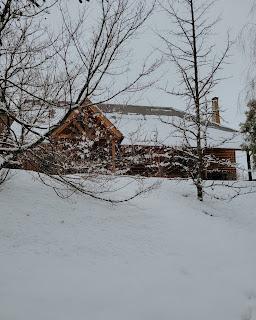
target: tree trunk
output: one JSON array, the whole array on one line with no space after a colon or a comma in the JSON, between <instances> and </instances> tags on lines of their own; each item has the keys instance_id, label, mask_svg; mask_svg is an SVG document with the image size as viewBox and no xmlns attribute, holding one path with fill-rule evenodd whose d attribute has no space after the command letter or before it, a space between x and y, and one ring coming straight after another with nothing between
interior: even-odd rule
<instances>
[{"instance_id":1,"label":"tree trunk","mask_svg":"<svg viewBox=\"0 0 256 320\"><path fill-rule=\"evenodd\" d=\"M196 185L197 189L197 197L199 201L203 201L203 188L201 183L200 183Z\"/></svg>"},{"instance_id":2,"label":"tree trunk","mask_svg":"<svg viewBox=\"0 0 256 320\"><path fill-rule=\"evenodd\" d=\"M202 145L201 112L200 98L199 89L199 78L198 65L197 46L196 39L197 41L196 28L194 13L194 8L193 1L191 0L190 4L191 14L192 27L193 49L193 56L194 78L195 90L194 94L195 110L197 130L197 149L196 147L198 159L197 170L197 179L196 183L197 189L197 196L198 200L203 201L203 188L202 184L203 176L203 154Z\"/></svg>"}]
</instances>

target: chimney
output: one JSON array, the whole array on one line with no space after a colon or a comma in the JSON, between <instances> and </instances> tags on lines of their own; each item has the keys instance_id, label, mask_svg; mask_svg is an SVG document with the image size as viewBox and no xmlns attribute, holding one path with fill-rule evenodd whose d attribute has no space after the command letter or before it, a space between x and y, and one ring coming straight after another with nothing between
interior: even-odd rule
<instances>
[{"instance_id":1,"label":"chimney","mask_svg":"<svg viewBox=\"0 0 256 320\"><path fill-rule=\"evenodd\" d=\"M220 125L220 114L219 103L219 99L218 97L214 97L213 99L212 97L212 122L217 124Z\"/></svg>"}]
</instances>

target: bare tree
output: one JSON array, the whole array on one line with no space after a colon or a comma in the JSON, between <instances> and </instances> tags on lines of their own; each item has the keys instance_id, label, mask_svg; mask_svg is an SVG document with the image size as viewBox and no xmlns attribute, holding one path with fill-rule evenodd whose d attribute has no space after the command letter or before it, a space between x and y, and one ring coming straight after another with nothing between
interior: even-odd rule
<instances>
[{"instance_id":1,"label":"bare tree","mask_svg":"<svg viewBox=\"0 0 256 320\"><path fill-rule=\"evenodd\" d=\"M173 0L168 0L160 4L161 7L170 19L171 24L167 31L159 34L166 48L163 52L166 62L173 63L180 78L178 89L174 89L164 88L167 93L183 98L186 103L185 117L180 121L173 121L171 125L175 128L174 132L182 138L182 147L179 148L177 156L181 166L193 181L197 190L197 198L202 202L204 192L203 188L206 169L222 160L206 153L208 147L208 129L212 122L213 117L219 117L218 113L209 108L209 96L213 89L220 79L217 76L218 71L220 70L228 54L231 44L229 38L219 57L214 54L215 48L214 41L210 40L217 20L211 18L211 9L216 1L184 0L179 1Z\"/></svg>"},{"instance_id":2,"label":"bare tree","mask_svg":"<svg viewBox=\"0 0 256 320\"><path fill-rule=\"evenodd\" d=\"M0 155L0 169L12 167L19 159L33 154L35 158L39 149L43 150L45 144L52 146L52 137L57 128L66 122L72 113L83 108L87 108L98 103L107 101L125 92L139 90L150 84L145 79L156 68L157 64L143 65L136 76L121 86L117 85L120 78L129 71L126 47L129 42L152 13L154 5L148 7L145 1L134 2L128 0L94 1L93 4L96 8L96 15L91 20L86 13L87 7L83 8L75 19L71 19L65 2L49 1L43 2L6 0L0 9L1 24L0 29L0 104L1 126ZM45 18L49 11L54 6L58 8L62 21L61 27L58 31L50 29ZM62 172L58 171L60 182L72 187L77 187L77 190L87 192L82 187L63 176ZM45 121L54 112L59 110L59 102L62 101L62 111L57 122ZM54 152L55 145L51 148Z\"/></svg>"}]
</instances>

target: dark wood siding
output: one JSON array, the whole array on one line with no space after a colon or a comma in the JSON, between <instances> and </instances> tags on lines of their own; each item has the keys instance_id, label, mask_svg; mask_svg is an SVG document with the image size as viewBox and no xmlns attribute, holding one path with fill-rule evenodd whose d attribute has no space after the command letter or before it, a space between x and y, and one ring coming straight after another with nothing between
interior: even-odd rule
<instances>
[{"instance_id":1,"label":"dark wood siding","mask_svg":"<svg viewBox=\"0 0 256 320\"><path fill-rule=\"evenodd\" d=\"M187 160L183 155L182 151L172 148L153 146L131 146L127 145L120 147L116 166L120 171L129 175L136 175L175 178L179 177L184 178L188 178L188 173L183 169L186 165L193 167L193 160ZM235 150L231 149L205 149L205 158L207 158L207 163L212 163L205 170L205 179L224 180L236 180L236 171L235 164L236 160L235 155Z\"/></svg>"}]
</instances>

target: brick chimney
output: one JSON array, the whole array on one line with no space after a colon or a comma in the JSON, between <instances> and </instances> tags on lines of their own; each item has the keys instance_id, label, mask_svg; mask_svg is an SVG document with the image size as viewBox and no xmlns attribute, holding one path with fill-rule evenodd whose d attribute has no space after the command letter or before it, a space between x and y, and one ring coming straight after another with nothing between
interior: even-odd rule
<instances>
[{"instance_id":1,"label":"brick chimney","mask_svg":"<svg viewBox=\"0 0 256 320\"><path fill-rule=\"evenodd\" d=\"M212 122L217 124L220 125L220 114L219 103L219 99L218 97L214 97L213 99L212 97Z\"/></svg>"}]
</instances>

